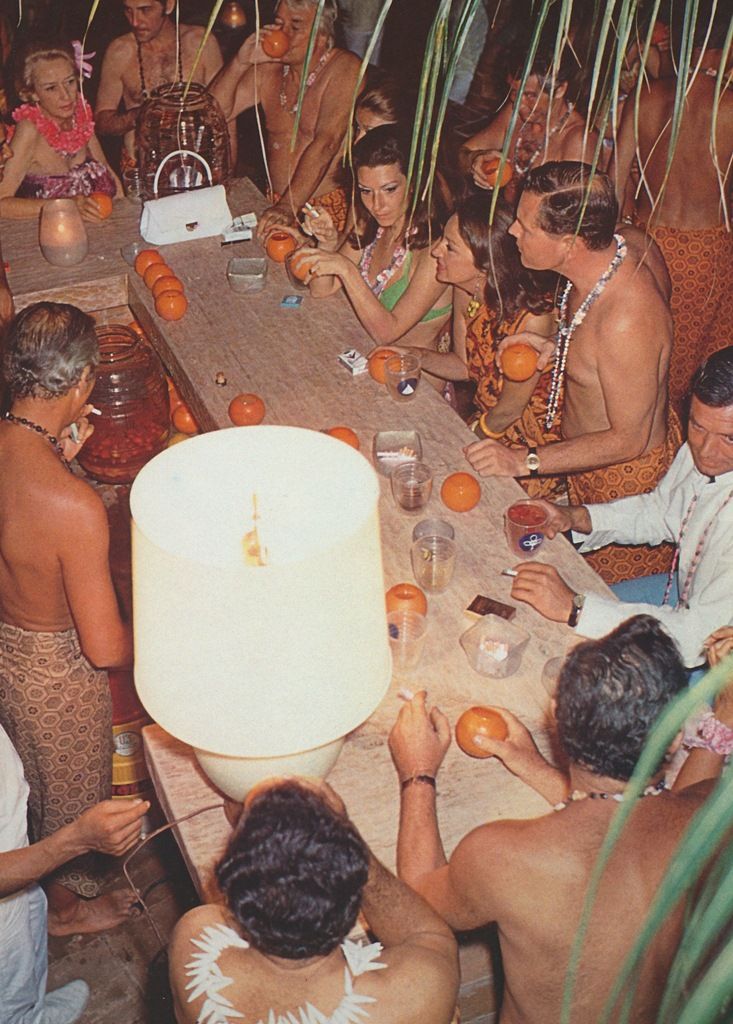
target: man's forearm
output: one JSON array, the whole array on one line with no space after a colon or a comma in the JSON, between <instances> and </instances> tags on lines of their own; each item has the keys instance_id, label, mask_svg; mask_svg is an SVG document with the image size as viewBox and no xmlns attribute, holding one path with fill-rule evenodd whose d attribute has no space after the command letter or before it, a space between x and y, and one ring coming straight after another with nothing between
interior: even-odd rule
<instances>
[{"instance_id":1,"label":"man's forearm","mask_svg":"<svg viewBox=\"0 0 733 1024\"><path fill-rule=\"evenodd\" d=\"M587 471L630 461L644 453L639 438L644 432L639 432L634 436L620 435L611 429L580 435L574 438L541 447L538 452L540 459L540 473L550 475ZM527 473L523 466L517 475L522 476ZM523 452L517 456L523 461Z\"/></svg>"},{"instance_id":2,"label":"man's forearm","mask_svg":"<svg viewBox=\"0 0 733 1024\"><path fill-rule=\"evenodd\" d=\"M433 871L444 866L447 862L439 832L436 807L436 790L428 784L414 781L401 792L400 819L397 847L397 870L399 877L415 889L422 878Z\"/></svg>"},{"instance_id":3,"label":"man's forearm","mask_svg":"<svg viewBox=\"0 0 733 1024\"><path fill-rule=\"evenodd\" d=\"M332 138L316 138L304 149L288 186L284 191L280 204L288 209L299 209L314 196L330 165L339 146Z\"/></svg>"},{"instance_id":4,"label":"man's forearm","mask_svg":"<svg viewBox=\"0 0 733 1024\"><path fill-rule=\"evenodd\" d=\"M223 68L209 84L208 89L218 102L227 121L231 121L242 110L235 110L238 88L244 75L254 67L252 63L242 61L237 53Z\"/></svg>"},{"instance_id":5,"label":"man's forearm","mask_svg":"<svg viewBox=\"0 0 733 1024\"><path fill-rule=\"evenodd\" d=\"M430 906L410 888L391 873L370 853L369 877L363 892L362 909L370 929L382 943L389 946L399 944L415 937L418 932L433 933L449 930L442 920Z\"/></svg>"},{"instance_id":6,"label":"man's forearm","mask_svg":"<svg viewBox=\"0 0 733 1024\"><path fill-rule=\"evenodd\" d=\"M63 827L52 835L30 846L15 850L0 853L0 898L13 894L39 881L67 861L88 851L86 847L80 843L78 826L74 823Z\"/></svg>"},{"instance_id":7,"label":"man's forearm","mask_svg":"<svg viewBox=\"0 0 733 1024\"><path fill-rule=\"evenodd\" d=\"M97 112L95 116L95 122L97 134L107 136L122 136L135 129L139 108L135 108L121 113L111 110L102 110Z\"/></svg>"}]
</instances>

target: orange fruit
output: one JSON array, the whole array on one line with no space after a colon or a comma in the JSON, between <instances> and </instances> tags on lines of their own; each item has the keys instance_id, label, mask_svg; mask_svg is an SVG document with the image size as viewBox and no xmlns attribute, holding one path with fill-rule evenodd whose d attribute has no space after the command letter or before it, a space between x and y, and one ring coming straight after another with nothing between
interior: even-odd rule
<instances>
[{"instance_id":1,"label":"orange fruit","mask_svg":"<svg viewBox=\"0 0 733 1024\"><path fill-rule=\"evenodd\" d=\"M113 208L113 202L111 197L105 193L95 192L90 195L90 199L95 203L99 214L102 219L106 219L111 215Z\"/></svg>"},{"instance_id":2,"label":"orange fruit","mask_svg":"<svg viewBox=\"0 0 733 1024\"><path fill-rule=\"evenodd\" d=\"M151 249L141 250L136 257L134 263L134 270L142 277L151 264L164 263L164 259L157 250Z\"/></svg>"},{"instance_id":3,"label":"orange fruit","mask_svg":"<svg viewBox=\"0 0 733 1024\"><path fill-rule=\"evenodd\" d=\"M229 404L228 411L231 421L236 425L255 425L260 423L265 415L265 405L263 401L258 395L251 393L244 393L235 397Z\"/></svg>"},{"instance_id":4,"label":"orange fruit","mask_svg":"<svg viewBox=\"0 0 733 1024\"><path fill-rule=\"evenodd\" d=\"M506 723L500 713L488 707L474 706L465 711L458 720L455 727L455 737L458 745L467 755L478 758L486 758L492 756L489 752L475 744L474 737L480 735L495 739L502 740L506 739L508 732Z\"/></svg>"},{"instance_id":5,"label":"orange fruit","mask_svg":"<svg viewBox=\"0 0 733 1024\"><path fill-rule=\"evenodd\" d=\"M497 182L500 157L492 157L482 161L481 168L483 174L492 188L505 186L512 179L512 169L508 162L505 163L502 171L501 180Z\"/></svg>"},{"instance_id":6,"label":"orange fruit","mask_svg":"<svg viewBox=\"0 0 733 1024\"><path fill-rule=\"evenodd\" d=\"M154 283L151 290L154 298L157 299L162 292L167 291L174 291L184 293L184 287L181 281L173 273L169 273L161 277L158 277Z\"/></svg>"},{"instance_id":7,"label":"orange fruit","mask_svg":"<svg viewBox=\"0 0 733 1024\"><path fill-rule=\"evenodd\" d=\"M146 286L151 290L155 282L159 279L165 276L173 276L169 267L164 263L153 263L143 272L143 280Z\"/></svg>"},{"instance_id":8,"label":"orange fruit","mask_svg":"<svg viewBox=\"0 0 733 1024\"><path fill-rule=\"evenodd\" d=\"M177 407L183 403L183 400L180 395L173 380L169 377L166 377L167 381L169 398L169 407L171 415Z\"/></svg>"},{"instance_id":9,"label":"orange fruit","mask_svg":"<svg viewBox=\"0 0 733 1024\"><path fill-rule=\"evenodd\" d=\"M188 439L191 435L186 433L180 432L174 432L171 436L167 444L168 448L172 447L179 443Z\"/></svg>"},{"instance_id":10,"label":"orange fruit","mask_svg":"<svg viewBox=\"0 0 733 1024\"><path fill-rule=\"evenodd\" d=\"M519 382L528 380L536 370L538 354L534 348L524 343L517 343L506 348L501 355L501 366L505 377L509 380Z\"/></svg>"},{"instance_id":11,"label":"orange fruit","mask_svg":"<svg viewBox=\"0 0 733 1024\"><path fill-rule=\"evenodd\" d=\"M385 365L386 360L392 356L398 354L395 350L389 349L380 349L368 357L368 370L371 377L379 383L386 384Z\"/></svg>"},{"instance_id":12,"label":"orange fruit","mask_svg":"<svg viewBox=\"0 0 733 1024\"><path fill-rule=\"evenodd\" d=\"M424 615L427 613L427 600L423 591L415 585L408 582L397 583L386 592L386 604L387 612L406 610L412 610Z\"/></svg>"},{"instance_id":13,"label":"orange fruit","mask_svg":"<svg viewBox=\"0 0 733 1024\"><path fill-rule=\"evenodd\" d=\"M462 512L470 511L477 505L481 497L481 488L479 482L471 473L459 472L450 475L444 480L441 489L441 498L444 504L453 511Z\"/></svg>"},{"instance_id":14,"label":"orange fruit","mask_svg":"<svg viewBox=\"0 0 733 1024\"><path fill-rule=\"evenodd\" d=\"M269 57L281 57L289 48L289 40L286 34L280 29L275 29L263 35L261 42L262 49Z\"/></svg>"},{"instance_id":15,"label":"orange fruit","mask_svg":"<svg viewBox=\"0 0 733 1024\"><path fill-rule=\"evenodd\" d=\"M266 253L274 262L283 263L290 252L294 251L297 246L295 239L287 233L282 231L274 231L267 236L265 245Z\"/></svg>"},{"instance_id":16,"label":"orange fruit","mask_svg":"<svg viewBox=\"0 0 733 1024\"><path fill-rule=\"evenodd\" d=\"M357 450L360 450L360 442L358 437L354 431L350 428L345 426L336 426L325 430L327 434L349 445Z\"/></svg>"},{"instance_id":17,"label":"orange fruit","mask_svg":"<svg viewBox=\"0 0 733 1024\"><path fill-rule=\"evenodd\" d=\"M174 321L181 319L184 315L188 306L188 302L185 296L181 292L175 291L164 291L157 298L155 302L155 308L157 313L165 320Z\"/></svg>"},{"instance_id":18,"label":"orange fruit","mask_svg":"<svg viewBox=\"0 0 733 1024\"><path fill-rule=\"evenodd\" d=\"M302 282L306 282L310 268L309 264L300 262L301 257L295 252L289 259L288 265L293 276Z\"/></svg>"},{"instance_id":19,"label":"orange fruit","mask_svg":"<svg viewBox=\"0 0 733 1024\"><path fill-rule=\"evenodd\" d=\"M174 426L178 432L188 435L196 434L199 428L197 423L189 409L185 404L181 402L174 411L172 417L172 421Z\"/></svg>"}]
</instances>

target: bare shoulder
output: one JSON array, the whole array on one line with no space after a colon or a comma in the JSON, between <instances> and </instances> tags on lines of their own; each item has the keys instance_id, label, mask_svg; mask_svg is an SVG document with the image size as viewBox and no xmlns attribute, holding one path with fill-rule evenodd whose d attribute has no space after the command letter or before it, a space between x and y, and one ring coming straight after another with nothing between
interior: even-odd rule
<instances>
[{"instance_id":1,"label":"bare shoulder","mask_svg":"<svg viewBox=\"0 0 733 1024\"><path fill-rule=\"evenodd\" d=\"M641 270L645 269L651 274L653 279L667 302L671 294L671 281L666 263L659 247L653 238L642 229L632 225L624 225L619 229L627 244L629 254L635 266Z\"/></svg>"},{"instance_id":2,"label":"bare shoulder","mask_svg":"<svg viewBox=\"0 0 733 1024\"><path fill-rule=\"evenodd\" d=\"M190 943L192 939L196 938L207 928L228 923L225 913L222 907L215 905L205 904L194 908L182 916L175 925L170 943L171 963L179 964L178 956L186 958L193 951Z\"/></svg>"},{"instance_id":3,"label":"bare shoulder","mask_svg":"<svg viewBox=\"0 0 733 1024\"><path fill-rule=\"evenodd\" d=\"M447 1024L453 1017L458 993L459 977L457 947L454 941L451 948L444 951L428 948L424 945L401 944L384 950L379 960L388 969L364 975L357 984L364 993L377 999L372 1017L377 1021L388 1021L392 1024ZM407 991L411 994L409 999L404 998Z\"/></svg>"},{"instance_id":4,"label":"bare shoulder","mask_svg":"<svg viewBox=\"0 0 733 1024\"><path fill-rule=\"evenodd\" d=\"M124 65L134 58L136 59L136 46L133 33L127 33L112 40L109 44L104 56L104 63L107 69L119 67Z\"/></svg>"},{"instance_id":5,"label":"bare shoulder","mask_svg":"<svg viewBox=\"0 0 733 1024\"><path fill-rule=\"evenodd\" d=\"M57 472L50 481L46 494L46 513L50 522L55 524L61 534L75 539L92 535L96 537L108 535L108 521L105 507L100 497L94 489L82 479L72 475L60 476Z\"/></svg>"},{"instance_id":6,"label":"bare shoulder","mask_svg":"<svg viewBox=\"0 0 733 1024\"><path fill-rule=\"evenodd\" d=\"M326 77L333 80L337 79L342 80L351 79L355 80L361 63L357 57L349 51L335 49L334 55L329 63L328 73ZM348 97L350 103L352 98L350 94Z\"/></svg>"}]
</instances>

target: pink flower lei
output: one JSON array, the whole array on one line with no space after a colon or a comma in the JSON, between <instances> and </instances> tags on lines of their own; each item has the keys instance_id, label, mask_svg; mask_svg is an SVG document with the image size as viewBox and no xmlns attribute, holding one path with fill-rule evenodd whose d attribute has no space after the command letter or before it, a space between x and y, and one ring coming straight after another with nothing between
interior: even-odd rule
<instances>
[{"instance_id":1,"label":"pink flower lei","mask_svg":"<svg viewBox=\"0 0 733 1024\"><path fill-rule=\"evenodd\" d=\"M86 145L94 133L94 123L91 106L79 95L72 119L72 127L67 130L61 129L57 122L45 114L39 105L27 103L20 106L13 111L12 116L16 124L25 119L32 123L53 149L68 157L75 155Z\"/></svg>"}]
</instances>

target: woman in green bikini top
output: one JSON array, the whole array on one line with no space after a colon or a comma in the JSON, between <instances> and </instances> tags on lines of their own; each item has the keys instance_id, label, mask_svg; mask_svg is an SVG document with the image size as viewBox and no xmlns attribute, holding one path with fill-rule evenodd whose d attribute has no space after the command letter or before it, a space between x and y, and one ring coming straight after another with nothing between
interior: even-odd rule
<instances>
[{"instance_id":1,"label":"woman in green bikini top","mask_svg":"<svg viewBox=\"0 0 733 1024\"><path fill-rule=\"evenodd\" d=\"M393 125L384 125L371 130L353 147L353 161L359 205L366 216L364 224L357 227L339 246L337 234L329 215L320 211L308 217L307 226L317 242L317 249L306 250L302 260L310 266L310 287L314 296L329 296L343 288L362 324L377 344L388 344L399 339L401 343L434 350L451 313L450 288L437 281L430 247L442 230L441 219L430 214L426 203L419 203L414 214L410 214L411 199L406 178L409 143Z\"/></svg>"}]
</instances>

